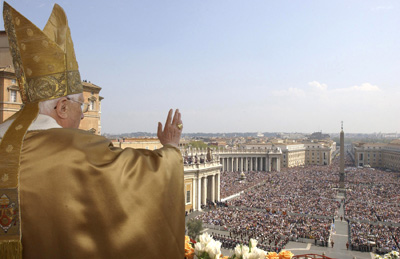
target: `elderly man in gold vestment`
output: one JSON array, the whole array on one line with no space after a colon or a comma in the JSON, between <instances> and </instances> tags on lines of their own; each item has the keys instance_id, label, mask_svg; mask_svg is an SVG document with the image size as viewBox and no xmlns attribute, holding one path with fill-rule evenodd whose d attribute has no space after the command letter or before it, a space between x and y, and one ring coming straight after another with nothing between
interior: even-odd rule
<instances>
[{"instance_id":1,"label":"elderly man in gold vestment","mask_svg":"<svg viewBox=\"0 0 400 259\"><path fill-rule=\"evenodd\" d=\"M56 5L44 29L40 30L27 19L6 3L4 3L3 14L20 91L24 106L16 115L0 125L0 258L161 258L182 259L184 255L184 213L183 166L181 154L178 148L182 127L181 112L170 110L164 126L158 123L158 136L164 148L153 151L127 148L123 150L113 147L106 138L77 129L87 107L83 99L81 82L66 16L62 8Z\"/></svg>"}]
</instances>

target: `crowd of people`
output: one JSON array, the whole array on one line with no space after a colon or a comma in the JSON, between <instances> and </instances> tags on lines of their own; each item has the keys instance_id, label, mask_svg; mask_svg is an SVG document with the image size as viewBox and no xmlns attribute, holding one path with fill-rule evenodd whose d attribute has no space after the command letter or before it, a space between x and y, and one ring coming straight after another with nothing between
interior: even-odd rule
<instances>
[{"instance_id":1,"label":"crowd of people","mask_svg":"<svg viewBox=\"0 0 400 259\"><path fill-rule=\"evenodd\" d=\"M263 210L235 208L227 208L219 208L204 213L197 217L209 226L213 227L217 226L221 227L227 231L230 235L215 235L216 239L220 240L225 248L232 249L239 243L247 243L252 238L257 239L260 248L270 251L280 252L290 240L295 242L301 238L316 239L326 243L328 242L332 220L330 219L307 217L309 216L289 215L280 211L274 212L267 212Z\"/></svg>"},{"instance_id":2,"label":"crowd of people","mask_svg":"<svg viewBox=\"0 0 400 259\"><path fill-rule=\"evenodd\" d=\"M269 175L265 172L253 171L247 172L232 172L222 171L221 174L220 188L221 192L221 198L225 198L235 194L239 193L257 185L269 178ZM244 180L242 177L242 173L244 174Z\"/></svg>"},{"instance_id":3,"label":"crowd of people","mask_svg":"<svg viewBox=\"0 0 400 259\"><path fill-rule=\"evenodd\" d=\"M345 215L347 219L356 220L381 221L395 223L400 223L400 175L378 169L364 168L357 168L347 173L347 178L348 180L345 207Z\"/></svg>"},{"instance_id":4,"label":"crowd of people","mask_svg":"<svg viewBox=\"0 0 400 259\"><path fill-rule=\"evenodd\" d=\"M278 210L301 214L326 216L333 217L337 212L340 207L340 202L336 201L337 189L331 187L337 187L337 183L338 179L335 180L331 172L331 167L315 166L287 169L280 172L272 172L266 173L264 178L265 182L245 191L243 195L227 203L231 206L256 208L270 210Z\"/></svg>"},{"instance_id":5,"label":"crowd of people","mask_svg":"<svg viewBox=\"0 0 400 259\"><path fill-rule=\"evenodd\" d=\"M349 221L350 233L350 241L352 249L363 251L370 251L374 248L383 253L393 250L399 250L400 227L400 186L398 173L387 172L384 170L369 168L352 168L347 171L346 198L344 206L345 212L345 218Z\"/></svg>"},{"instance_id":6,"label":"crowd of people","mask_svg":"<svg viewBox=\"0 0 400 259\"><path fill-rule=\"evenodd\" d=\"M366 223L356 222L349 222L351 238L350 244L352 250L357 250L366 252L370 252L375 248L378 253L386 253L395 250L399 251L397 246L396 241L393 237L393 232L399 233L400 227L393 227L377 224ZM398 241L398 235L397 237L397 243Z\"/></svg>"},{"instance_id":7,"label":"crowd of people","mask_svg":"<svg viewBox=\"0 0 400 259\"><path fill-rule=\"evenodd\" d=\"M337 158L328 166L309 166L284 169L279 172L244 172L246 180L241 180L240 172L221 172L221 197L228 197L241 191L241 195L227 201L221 206L197 216L207 225L221 227L229 231L229 235L216 234L215 238L221 241L225 248L234 248L237 243L247 243L250 238L256 238L263 249L270 251L278 251L284 247L289 240L295 241L301 238L314 238L315 244L327 246L335 216L340 216L349 222L349 240L350 248L362 251L374 251L398 250L400 235L400 186L398 174L386 172L378 169L346 167L346 196L344 200L337 199L337 193L339 185L339 159ZM337 214L342 204L345 210L345 215ZM383 226L380 221L395 224L392 226ZM346 160L347 167L351 163L348 156Z\"/></svg>"}]
</instances>

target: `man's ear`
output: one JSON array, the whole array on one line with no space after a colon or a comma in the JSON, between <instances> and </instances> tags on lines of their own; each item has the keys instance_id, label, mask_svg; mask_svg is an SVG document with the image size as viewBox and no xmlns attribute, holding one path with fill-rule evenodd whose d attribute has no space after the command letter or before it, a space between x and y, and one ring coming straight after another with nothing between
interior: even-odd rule
<instances>
[{"instance_id":1,"label":"man's ear","mask_svg":"<svg viewBox=\"0 0 400 259\"><path fill-rule=\"evenodd\" d=\"M64 97L57 102L56 111L57 115L62 119L66 119L68 116L67 112L69 108L68 105L68 99Z\"/></svg>"}]
</instances>

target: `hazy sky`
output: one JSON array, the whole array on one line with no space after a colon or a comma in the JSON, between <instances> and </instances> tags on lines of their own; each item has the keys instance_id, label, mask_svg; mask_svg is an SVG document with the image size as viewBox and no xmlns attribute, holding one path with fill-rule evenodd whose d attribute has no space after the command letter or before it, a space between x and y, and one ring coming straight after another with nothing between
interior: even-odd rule
<instances>
[{"instance_id":1,"label":"hazy sky","mask_svg":"<svg viewBox=\"0 0 400 259\"><path fill-rule=\"evenodd\" d=\"M143 131L156 132L157 121L164 122L168 108L180 108L183 116L184 132L311 132L315 131L340 132L340 121L344 120L345 132L400 132L400 1L338 0L333 1L205 0L160 1L126 0L61 0L57 2L63 7L67 14L82 78L102 87L102 133L117 133ZM8 2L39 27L43 28L51 12L54 2L45 0L20 0ZM0 29L4 28L1 20Z\"/></svg>"}]
</instances>

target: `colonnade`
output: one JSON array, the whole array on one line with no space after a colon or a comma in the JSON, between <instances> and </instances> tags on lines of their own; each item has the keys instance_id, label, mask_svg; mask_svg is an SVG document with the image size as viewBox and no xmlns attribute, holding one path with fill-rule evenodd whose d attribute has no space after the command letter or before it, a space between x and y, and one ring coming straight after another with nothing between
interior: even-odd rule
<instances>
[{"instance_id":1,"label":"colonnade","mask_svg":"<svg viewBox=\"0 0 400 259\"><path fill-rule=\"evenodd\" d=\"M222 171L280 171L280 156L237 156L221 157L220 155L220 162L222 166Z\"/></svg>"},{"instance_id":2,"label":"colonnade","mask_svg":"<svg viewBox=\"0 0 400 259\"><path fill-rule=\"evenodd\" d=\"M193 159L189 159L189 156L184 156L185 160L184 169L185 180L186 188L185 186L186 202L185 206L186 211L191 210L197 211L200 210L202 205L207 205L207 201L220 201L220 174L221 170L226 171L280 171L282 152L279 148L270 148L272 149L254 150L231 150L223 152L220 152L215 156L209 153L207 159L202 157L200 153L200 160Z\"/></svg>"},{"instance_id":3,"label":"colonnade","mask_svg":"<svg viewBox=\"0 0 400 259\"><path fill-rule=\"evenodd\" d=\"M194 178L193 193L194 193L193 206L194 210L201 210L201 205L207 205L207 201L215 202L216 201L220 201L220 173L208 175L204 175L197 177L199 178Z\"/></svg>"},{"instance_id":4,"label":"colonnade","mask_svg":"<svg viewBox=\"0 0 400 259\"><path fill-rule=\"evenodd\" d=\"M201 210L201 205L207 205L207 201L220 201L220 184L221 180L220 177L221 167L219 160L216 159L209 162L200 163L184 164L184 169L185 189L186 199L185 210L187 211L192 210L196 211Z\"/></svg>"}]
</instances>

